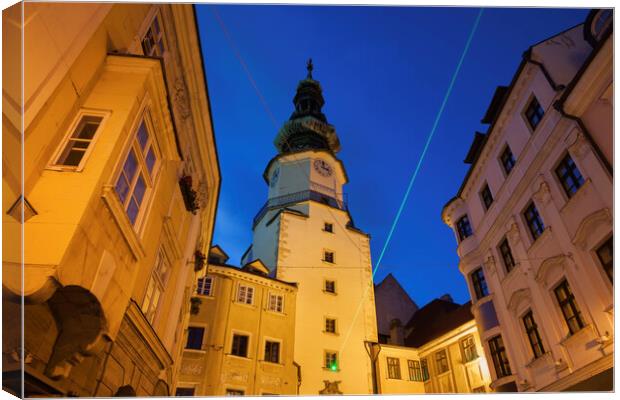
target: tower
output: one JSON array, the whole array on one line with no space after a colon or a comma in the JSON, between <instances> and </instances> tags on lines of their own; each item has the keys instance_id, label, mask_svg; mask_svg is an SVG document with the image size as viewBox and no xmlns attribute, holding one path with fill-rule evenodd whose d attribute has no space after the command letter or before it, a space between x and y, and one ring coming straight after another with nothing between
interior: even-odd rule
<instances>
[{"instance_id":1,"label":"tower","mask_svg":"<svg viewBox=\"0 0 620 400\"><path fill-rule=\"evenodd\" d=\"M343 187L348 181L345 167L336 155L341 146L335 130L322 112L324 101L320 84L312 76L313 65L309 59L307 77L299 82L293 101L295 108L290 118L279 131L274 142L278 153L268 164L263 175L268 187L268 200L253 220L253 243L243 257L242 264L259 258L269 269L271 275L281 280L299 283L296 308L294 359L301 367L300 394L338 393L353 394L373 394L373 382L371 361L364 344L369 341L377 342L377 334L369 240L369 236L354 225L343 196Z\"/></svg>"}]
</instances>

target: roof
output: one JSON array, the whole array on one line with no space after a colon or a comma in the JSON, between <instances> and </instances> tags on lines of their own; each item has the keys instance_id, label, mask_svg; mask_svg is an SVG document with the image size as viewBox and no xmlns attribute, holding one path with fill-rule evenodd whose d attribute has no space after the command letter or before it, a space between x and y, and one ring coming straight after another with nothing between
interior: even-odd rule
<instances>
[{"instance_id":1,"label":"roof","mask_svg":"<svg viewBox=\"0 0 620 400\"><path fill-rule=\"evenodd\" d=\"M428 342L433 340L473 319L474 319L471 309L471 301L462 305L441 299L435 299L417 311L406 325L407 330L412 329L405 339L405 346L419 347Z\"/></svg>"},{"instance_id":2,"label":"roof","mask_svg":"<svg viewBox=\"0 0 620 400\"><path fill-rule=\"evenodd\" d=\"M297 287L298 285L297 283L284 281L279 279L248 271L232 265L223 263L209 263L209 266L221 267L225 268L232 269L240 273L245 274L251 275L253 277L257 277L273 281L293 287Z\"/></svg>"},{"instance_id":3,"label":"roof","mask_svg":"<svg viewBox=\"0 0 620 400\"><path fill-rule=\"evenodd\" d=\"M226 263L226 262L229 258L228 254L218 245L216 244L209 249L209 257L215 257L221 260L222 263Z\"/></svg>"}]
</instances>

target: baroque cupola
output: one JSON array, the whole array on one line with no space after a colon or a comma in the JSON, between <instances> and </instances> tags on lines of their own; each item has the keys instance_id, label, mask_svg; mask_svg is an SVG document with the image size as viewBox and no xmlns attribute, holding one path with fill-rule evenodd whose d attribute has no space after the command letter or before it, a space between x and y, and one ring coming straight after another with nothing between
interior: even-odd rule
<instances>
[{"instance_id":1,"label":"baroque cupola","mask_svg":"<svg viewBox=\"0 0 620 400\"><path fill-rule=\"evenodd\" d=\"M292 153L309 150L327 150L335 153L340 150L340 143L333 126L328 123L326 117L322 112L322 108L325 102L322 93L322 89L319 82L312 77L313 66L311 58L307 63L307 77L299 82L293 101L295 108L291 116L278 132L274 143L280 154Z\"/></svg>"}]
</instances>

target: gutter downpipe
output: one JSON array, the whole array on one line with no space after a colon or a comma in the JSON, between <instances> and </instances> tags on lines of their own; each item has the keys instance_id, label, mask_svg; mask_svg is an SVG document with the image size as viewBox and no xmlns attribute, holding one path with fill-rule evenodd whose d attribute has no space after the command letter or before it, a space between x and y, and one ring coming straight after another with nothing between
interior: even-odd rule
<instances>
[{"instance_id":1,"label":"gutter downpipe","mask_svg":"<svg viewBox=\"0 0 620 400\"><path fill-rule=\"evenodd\" d=\"M377 371L376 364L381 348L380 344L375 342L365 341L364 343L366 351L370 358L371 362L372 379L373 389L373 394L379 394ZM380 350L374 355L374 349L376 347Z\"/></svg>"},{"instance_id":2,"label":"gutter downpipe","mask_svg":"<svg viewBox=\"0 0 620 400\"><path fill-rule=\"evenodd\" d=\"M297 369L297 387L296 389L297 393L295 394L299 395L300 393L300 388L302 381L301 369L301 365L294 361L293 360L293 364Z\"/></svg>"}]
</instances>

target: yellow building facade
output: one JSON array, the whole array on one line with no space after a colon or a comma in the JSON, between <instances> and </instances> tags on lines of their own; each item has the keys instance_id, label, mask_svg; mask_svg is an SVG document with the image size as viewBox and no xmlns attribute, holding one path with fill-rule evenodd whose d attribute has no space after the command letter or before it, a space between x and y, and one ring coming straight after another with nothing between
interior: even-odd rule
<instances>
[{"instance_id":1,"label":"yellow building facade","mask_svg":"<svg viewBox=\"0 0 620 400\"><path fill-rule=\"evenodd\" d=\"M191 301L192 309L175 394L189 396L258 395L298 395L299 382L299 367L294 360L296 303L297 285L269 277L267 268L258 260L251 262L240 268L226 264L228 256L217 245L210 251L207 271L197 280L194 294Z\"/></svg>"},{"instance_id":2,"label":"yellow building facade","mask_svg":"<svg viewBox=\"0 0 620 400\"><path fill-rule=\"evenodd\" d=\"M383 394L452 393L483 393L492 391L490 387L491 377L475 319L471 312L471 302L461 305L454 303L449 295L445 295L420 308L412 307L413 302L391 274L377 286L376 297L378 307L383 309L386 315L396 315L395 310L400 310L400 315L409 318L404 326L398 318L391 319L388 332L385 327L379 343L372 343L370 352L374 362L376 393ZM407 307L394 307L399 304L407 304Z\"/></svg>"},{"instance_id":3,"label":"yellow building facade","mask_svg":"<svg viewBox=\"0 0 620 400\"><path fill-rule=\"evenodd\" d=\"M24 163L22 188L19 169L3 168L3 236L3 374L4 388L18 395L106 396L121 395L169 395L177 373L174 361L180 356L191 289L202 255L210 245L220 180L203 65L196 55L201 53L193 8L185 5L22 3L3 13L3 38L24 33L24 99L12 85L3 94L3 141L13 146L23 139ZM21 357L20 331L9 328L20 319L22 297L24 302L24 381L20 381ZM4 80L21 80L15 70L5 70ZM5 166L15 161L14 154L3 152ZM24 126L17 119L21 103L24 107ZM25 26L20 26L22 6Z\"/></svg>"}]
</instances>

